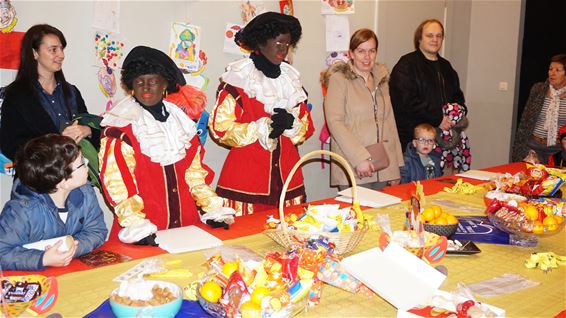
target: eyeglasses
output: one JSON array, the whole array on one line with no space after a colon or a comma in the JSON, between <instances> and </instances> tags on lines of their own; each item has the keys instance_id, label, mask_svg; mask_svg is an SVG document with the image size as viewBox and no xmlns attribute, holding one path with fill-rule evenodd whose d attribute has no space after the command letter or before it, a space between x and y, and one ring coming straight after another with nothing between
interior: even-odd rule
<instances>
[{"instance_id":1,"label":"eyeglasses","mask_svg":"<svg viewBox=\"0 0 566 318\"><path fill-rule=\"evenodd\" d=\"M275 45L276 47L281 50L288 49L290 45L290 43L285 43L277 41L276 40Z\"/></svg>"},{"instance_id":2,"label":"eyeglasses","mask_svg":"<svg viewBox=\"0 0 566 318\"><path fill-rule=\"evenodd\" d=\"M87 158L83 157L82 156L81 164L80 164L75 168L72 170L73 172L78 170L84 166L87 166L89 162Z\"/></svg>"},{"instance_id":3,"label":"eyeglasses","mask_svg":"<svg viewBox=\"0 0 566 318\"><path fill-rule=\"evenodd\" d=\"M418 138L413 139L417 141L417 143L422 144L434 145L435 144L435 140L434 139Z\"/></svg>"}]
</instances>

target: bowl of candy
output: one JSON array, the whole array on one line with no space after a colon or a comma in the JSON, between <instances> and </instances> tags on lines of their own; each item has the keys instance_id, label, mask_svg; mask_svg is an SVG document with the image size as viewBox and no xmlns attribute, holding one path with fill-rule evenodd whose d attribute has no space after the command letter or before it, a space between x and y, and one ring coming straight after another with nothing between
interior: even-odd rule
<instances>
[{"instance_id":1,"label":"bowl of candy","mask_svg":"<svg viewBox=\"0 0 566 318\"><path fill-rule=\"evenodd\" d=\"M209 269L206 275L199 280L191 295L196 294L196 298L205 312L214 318L235 317L247 318L252 317L293 317L305 309L307 302L313 303L320 300L321 281L315 282L315 276L325 258L333 252L326 237L314 237L284 252L275 251L269 252L262 257L245 256L241 252L231 253L229 247L211 255L207 261Z\"/></svg>"},{"instance_id":2,"label":"bowl of candy","mask_svg":"<svg viewBox=\"0 0 566 318\"><path fill-rule=\"evenodd\" d=\"M37 315L38 311L33 308L35 306L40 303L45 306L45 303L41 303L46 298L52 297L56 300L57 290L57 284L52 282L56 279L52 277L47 277L40 275L26 275L22 276L11 276L3 277L1 283L3 299L7 304L3 304L1 299L0 304L6 311L9 316L16 317L20 315L26 310L31 311Z\"/></svg>"},{"instance_id":3,"label":"bowl of candy","mask_svg":"<svg viewBox=\"0 0 566 318\"><path fill-rule=\"evenodd\" d=\"M497 228L509 234L509 238L510 244L520 246L537 246L539 237L553 235L564 229L564 216L566 210L563 202L547 199L538 199L536 200L528 200L520 203L512 202L506 202L495 200L487 207L486 213L491 223Z\"/></svg>"},{"instance_id":4,"label":"bowl of candy","mask_svg":"<svg viewBox=\"0 0 566 318\"><path fill-rule=\"evenodd\" d=\"M166 318L173 317L179 312L182 304L182 289L176 284L164 281L150 280L132 280L123 282L120 286L112 291L110 295L109 301L111 309L115 316L119 318L124 317L162 317Z\"/></svg>"}]
</instances>

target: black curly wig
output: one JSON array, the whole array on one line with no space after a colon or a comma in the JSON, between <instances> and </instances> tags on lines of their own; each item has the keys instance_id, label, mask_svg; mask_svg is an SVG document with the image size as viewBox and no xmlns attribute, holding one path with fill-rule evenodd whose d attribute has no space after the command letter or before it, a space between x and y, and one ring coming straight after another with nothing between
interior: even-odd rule
<instances>
[{"instance_id":1,"label":"black curly wig","mask_svg":"<svg viewBox=\"0 0 566 318\"><path fill-rule=\"evenodd\" d=\"M289 33L291 37L290 46L296 46L300 39L302 34L302 29L298 19L292 16L287 15L275 12L266 12L257 16L248 23L244 28L237 32L234 39L237 45L245 49L252 51L258 50L260 44L264 44L270 39L276 38L279 35Z\"/></svg>"},{"instance_id":2,"label":"black curly wig","mask_svg":"<svg viewBox=\"0 0 566 318\"><path fill-rule=\"evenodd\" d=\"M184 86L186 82L181 71L178 68L171 58L159 50L144 46L137 46L127 55L122 66L121 81L122 87L127 91L131 91L133 88L133 80L139 76L150 74L157 74L163 77L168 82L167 91L169 93L173 93L179 91L179 86Z\"/></svg>"}]
</instances>

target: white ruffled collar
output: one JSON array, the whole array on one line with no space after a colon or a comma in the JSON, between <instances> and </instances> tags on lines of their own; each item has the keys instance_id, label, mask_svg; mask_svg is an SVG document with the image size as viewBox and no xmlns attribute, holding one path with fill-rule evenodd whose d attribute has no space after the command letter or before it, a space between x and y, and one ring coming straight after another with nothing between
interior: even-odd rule
<instances>
[{"instance_id":1,"label":"white ruffled collar","mask_svg":"<svg viewBox=\"0 0 566 318\"><path fill-rule=\"evenodd\" d=\"M276 78L269 78L257 69L250 58L245 58L229 64L225 73L221 75L221 80L233 86L242 88L247 95L251 98L255 98L260 102L264 104L264 110L268 113L273 115L273 108L285 108L290 112L293 107L307 99L307 96L300 82L300 74L297 70L287 63L281 63L281 75Z\"/></svg>"},{"instance_id":2,"label":"white ruffled collar","mask_svg":"<svg viewBox=\"0 0 566 318\"><path fill-rule=\"evenodd\" d=\"M161 122L154 119L150 113L146 111L137 103L133 97L126 97L103 115L102 126L124 127L128 125L132 125L132 131L140 144L141 152L145 155L149 157L151 161L164 166L176 163L186 156L186 151L190 146L190 142L196 133L195 124L184 112L175 105L167 101L163 101L165 108L170 115L165 122Z\"/></svg>"}]
</instances>

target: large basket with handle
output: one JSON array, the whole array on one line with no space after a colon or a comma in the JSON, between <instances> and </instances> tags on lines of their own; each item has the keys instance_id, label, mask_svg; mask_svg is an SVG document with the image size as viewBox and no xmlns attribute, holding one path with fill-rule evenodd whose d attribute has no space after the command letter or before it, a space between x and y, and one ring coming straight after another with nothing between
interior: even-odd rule
<instances>
[{"instance_id":1,"label":"large basket with handle","mask_svg":"<svg viewBox=\"0 0 566 318\"><path fill-rule=\"evenodd\" d=\"M284 207L285 195L290 182L295 173L304 162L312 157L320 155L327 155L332 157L342 165L346 170L348 176L352 183L352 202L357 204L357 188L355 178L351 168L347 161L342 157L335 153L324 150L316 150L304 155L294 166L290 172L288 177L284 184L279 201L280 228L265 230L263 233L284 247L288 248L299 241L303 241L315 235L322 235L328 237L329 241L335 243L335 254L344 254L353 250L360 242L368 229L367 222L364 222L362 228L356 231L348 232L318 232L316 233L308 231L290 229L285 221L284 214Z\"/></svg>"}]
</instances>

